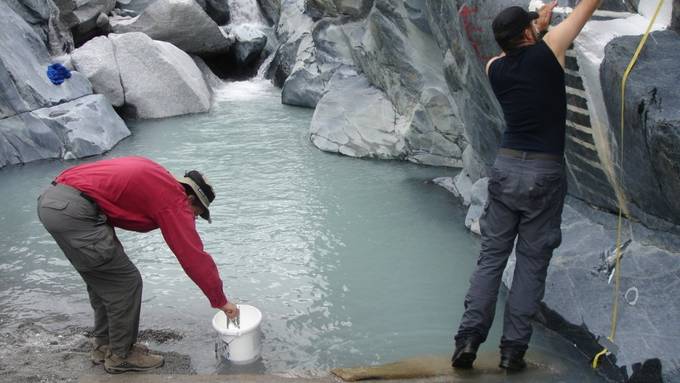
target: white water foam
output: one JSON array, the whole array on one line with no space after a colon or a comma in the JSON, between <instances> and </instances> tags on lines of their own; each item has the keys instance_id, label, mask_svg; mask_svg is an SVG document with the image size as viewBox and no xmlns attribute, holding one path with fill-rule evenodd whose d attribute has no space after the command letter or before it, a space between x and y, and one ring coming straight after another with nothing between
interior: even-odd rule
<instances>
[{"instance_id":1,"label":"white water foam","mask_svg":"<svg viewBox=\"0 0 680 383\"><path fill-rule=\"evenodd\" d=\"M230 24L246 24L251 23L255 24L266 25L266 21L262 15L258 6L256 0L229 0L230 20Z\"/></svg>"},{"instance_id":2,"label":"white water foam","mask_svg":"<svg viewBox=\"0 0 680 383\"><path fill-rule=\"evenodd\" d=\"M270 81L265 79L251 79L253 80L225 82L222 86L220 86L214 89L214 99L216 103L235 101L242 101L255 100L263 98L280 96L277 92L273 92L274 88Z\"/></svg>"}]
</instances>

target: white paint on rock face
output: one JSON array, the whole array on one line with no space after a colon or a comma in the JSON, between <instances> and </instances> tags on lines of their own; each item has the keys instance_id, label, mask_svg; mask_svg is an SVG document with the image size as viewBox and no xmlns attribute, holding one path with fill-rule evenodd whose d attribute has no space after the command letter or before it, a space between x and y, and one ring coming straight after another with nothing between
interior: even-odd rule
<instances>
[{"instance_id":1,"label":"white paint on rock face","mask_svg":"<svg viewBox=\"0 0 680 383\"><path fill-rule=\"evenodd\" d=\"M664 0L662 7L658 16L655 22L659 27L666 27L671 24L672 14L672 6L673 0ZM648 19L652 18L656 10L659 0L640 0L638 7L638 13Z\"/></svg>"}]
</instances>

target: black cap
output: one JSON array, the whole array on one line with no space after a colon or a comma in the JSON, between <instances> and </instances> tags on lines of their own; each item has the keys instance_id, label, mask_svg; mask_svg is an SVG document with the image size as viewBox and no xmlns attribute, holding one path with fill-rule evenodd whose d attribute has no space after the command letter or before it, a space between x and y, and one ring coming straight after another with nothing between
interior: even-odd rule
<instances>
[{"instance_id":1,"label":"black cap","mask_svg":"<svg viewBox=\"0 0 680 383\"><path fill-rule=\"evenodd\" d=\"M198 200L204 208L203 212L200 216L210 222L211 222L209 207L210 203L216 198L212 187L201 173L195 170L192 170L185 173L183 177L177 177L178 181L188 186L192 189Z\"/></svg>"},{"instance_id":2,"label":"black cap","mask_svg":"<svg viewBox=\"0 0 680 383\"><path fill-rule=\"evenodd\" d=\"M527 27L530 26L531 22L539 17L538 13L534 12L529 12L518 6L513 6L505 9L498 14L492 23L492 27L496 41L505 51L508 46L508 43L520 36Z\"/></svg>"}]
</instances>

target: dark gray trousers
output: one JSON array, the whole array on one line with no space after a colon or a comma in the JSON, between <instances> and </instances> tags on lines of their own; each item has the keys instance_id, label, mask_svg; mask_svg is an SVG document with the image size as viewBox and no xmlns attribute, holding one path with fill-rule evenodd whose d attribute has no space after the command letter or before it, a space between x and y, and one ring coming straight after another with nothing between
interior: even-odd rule
<instances>
[{"instance_id":1,"label":"dark gray trousers","mask_svg":"<svg viewBox=\"0 0 680 383\"><path fill-rule=\"evenodd\" d=\"M465 310L455 339L458 345L470 338L480 343L485 341L494 318L496 302L503 272L510 254L515 245L516 263L513 280L505 308L501 348L526 349L532 334L531 319L537 312L544 294L547 271L553 250L561 244L561 217L567 187L564 163L560 161L520 159L501 155L497 157L491 172L488 189L489 197L480 224L482 238L481 249L476 268L470 280L470 286L465 299Z\"/></svg>"},{"instance_id":2,"label":"dark gray trousers","mask_svg":"<svg viewBox=\"0 0 680 383\"><path fill-rule=\"evenodd\" d=\"M100 212L97 205L84 197L78 190L65 185L52 185L38 199L38 215L40 220L86 283L91 305L94 311L94 335L98 344L109 344L113 353L121 357L126 357L138 334L142 289L142 280L139 271L126 254L112 227L108 225L106 216Z\"/></svg>"}]
</instances>

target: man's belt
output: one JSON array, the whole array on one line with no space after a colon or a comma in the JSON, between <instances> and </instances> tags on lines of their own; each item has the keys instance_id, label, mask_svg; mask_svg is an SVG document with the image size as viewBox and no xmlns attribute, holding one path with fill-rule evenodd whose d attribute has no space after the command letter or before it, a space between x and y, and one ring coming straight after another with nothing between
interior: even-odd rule
<instances>
[{"instance_id":1,"label":"man's belt","mask_svg":"<svg viewBox=\"0 0 680 383\"><path fill-rule=\"evenodd\" d=\"M513 149L505 148L500 148L498 152L499 155L515 158L527 160L548 160L561 162L563 159L563 157L555 154L545 153L540 152L522 151Z\"/></svg>"},{"instance_id":2,"label":"man's belt","mask_svg":"<svg viewBox=\"0 0 680 383\"><path fill-rule=\"evenodd\" d=\"M79 192L80 196L92 203L96 205L96 201L92 198L83 192L79 191L76 189L72 187L71 188ZM51 183L54 186L58 186L56 185L60 184L53 180ZM63 186L67 186L69 185L65 185Z\"/></svg>"}]
</instances>

